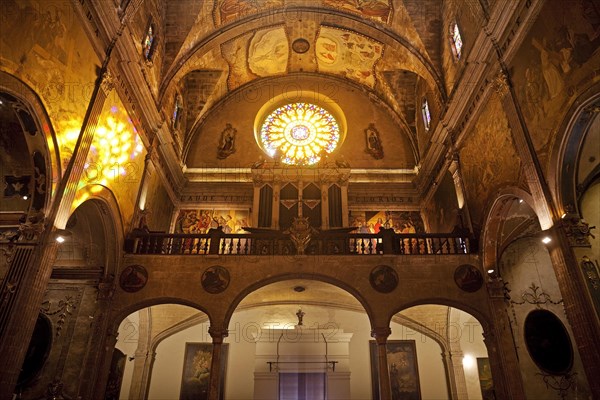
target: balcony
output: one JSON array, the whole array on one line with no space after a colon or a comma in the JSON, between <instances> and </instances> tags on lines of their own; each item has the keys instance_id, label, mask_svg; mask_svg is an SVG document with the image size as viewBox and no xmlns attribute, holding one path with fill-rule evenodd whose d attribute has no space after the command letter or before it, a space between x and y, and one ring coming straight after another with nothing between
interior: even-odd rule
<instances>
[{"instance_id":1,"label":"balcony","mask_svg":"<svg viewBox=\"0 0 600 400\"><path fill-rule=\"evenodd\" d=\"M259 256L308 254L313 255L354 255L359 256L382 255L455 255L476 254L478 251L477 240L469 236L457 234L397 234L391 229L383 229L377 234L349 233L347 229L317 232L304 239L303 249L298 250L297 238L293 233L253 230L254 232L246 234L227 234L218 229L212 229L206 234L178 234L137 232L132 234L125 242L125 252L132 254L175 255L236 255L240 256L247 255Z\"/></svg>"}]
</instances>

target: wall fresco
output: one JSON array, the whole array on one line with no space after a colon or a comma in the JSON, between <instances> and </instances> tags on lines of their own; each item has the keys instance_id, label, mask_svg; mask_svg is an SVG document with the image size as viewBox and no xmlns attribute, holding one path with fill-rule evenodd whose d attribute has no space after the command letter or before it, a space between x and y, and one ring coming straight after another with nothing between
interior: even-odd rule
<instances>
[{"instance_id":1,"label":"wall fresco","mask_svg":"<svg viewBox=\"0 0 600 400\"><path fill-rule=\"evenodd\" d=\"M383 44L349 31L321 26L316 42L315 50L319 71L341 75L371 87L375 85L375 77L374 68L377 62L383 56Z\"/></svg>"},{"instance_id":2,"label":"wall fresco","mask_svg":"<svg viewBox=\"0 0 600 400\"><path fill-rule=\"evenodd\" d=\"M562 5L559 0L547 2L515 58L513 75L517 96L522 108L535 147L543 159L547 155L550 147L556 138L557 128L562 121L567 104L580 92L591 83L600 80L600 10L594 0L577 0L570 2L568 7Z\"/></svg>"},{"instance_id":3,"label":"wall fresco","mask_svg":"<svg viewBox=\"0 0 600 400\"><path fill-rule=\"evenodd\" d=\"M221 45L221 50L223 57L229 65L229 73L227 82L229 90L233 90L257 77L248 67L247 59L248 45L251 34L247 34L233 39Z\"/></svg>"},{"instance_id":4,"label":"wall fresco","mask_svg":"<svg viewBox=\"0 0 600 400\"><path fill-rule=\"evenodd\" d=\"M187 210L180 210L174 228L174 233L194 233L205 234L211 229L221 227L224 233L247 233L241 228L250 226L249 210L191 210Z\"/></svg>"},{"instance_id":5,"label":"wall fresco","mask_svg":"<svg viewBox=\"0 0 600 400\"><path fill-rule=\"evenodd\" d=\"M465 146L460 150L460 157L468 202L473 224L478 225L482 224L483 212L491 194L502 185L512 184L518 180L520 161L512 143L511 134L507 118L500 101L497 96L492 96L482 112L470 134Z\"/></svg>"},{"instance_id":6,"label":"wall fresco","mask_svg":"<svg viewBox=\"0 0 600 400\"><path fill-rule=\"evenodd\" d=\"M385 228L390 228L394 229L395 233L424 233L425 231L423 222L418 211L350 211L350 225L358 228L354 233L379 233L380 229Z\"/></svg>"}]
</instances>

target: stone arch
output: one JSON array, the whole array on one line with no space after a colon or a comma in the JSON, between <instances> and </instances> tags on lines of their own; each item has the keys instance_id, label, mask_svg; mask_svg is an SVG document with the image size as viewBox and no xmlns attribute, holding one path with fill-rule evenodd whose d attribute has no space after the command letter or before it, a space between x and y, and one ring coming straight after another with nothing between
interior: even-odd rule
<instances>
[{"instance_id":1,"label":"stone arch","mask_svg":"<svg viewBox=\"0 0 600 400\"><path fill-rule=\"evenodd\" d=\"M502 224L512 202L521 200L526 203L533 212L536 213L539 223L539 216L534 207L533 197L529 193L522 189L517 187L508 187L498 192L485 214L486 216L480 243L480 248L482 252L483 270L487 271L491 269L495 270L500 256L501 252L498 246L498 242L502 229Z\"/></svg>"},{"instance_id":2,"label":"stone arch","mask_svg":"<svg viewBox=\"0 0 600 400\"><path fill-rule=\"evenodd\" d=\"M283 274L267 278L248 286L239 292L229 306L224 316L223 325L224 327L228 325L234 312L242 300L251 293L272 283L300 278L314 280L328 283L336 287L345 291L354 297L363 306L366 313L373 328L376 326L378 320L375 315L373 308L359 292L346 283L342 281L323 275L311 274L309 278L304 274L299 273L297 274Z\"/></svg>"},{"instance_id":3,"label":"stone arch","mask_svg":"<svg viewBox=\"0 0 600 400\"><path fill-rule=\"evenodd\" d=\"M559 133L562 134L562 140L556 140L549 159L552 163L549 166L548 182L553 193L560 214L567 212L579 213L579 197L583 192L582 188L578 188L578 171L581 160L582 150L585 140L591 132L590 128L596 119L600 118L598 111L600 107L600 83L596 83L581 94L571 105L559 129ZM598 176L600 169L597 164L591 175Z\"/></svg>"},{"instance_id":4,"label":"stone arch","mask_svg":"<svg viewBox=\"0 0 600 400\"><path fill-rule=\"evenodd\" d=\"M0 93L4 93L5 99L9 102L8 106L12 108L23 129L29 135L25 135L29 151L32 158L37 152L42 156L41 160L37 162L33 160L37 167L43 166L45 171L37 172L34 178L39 180L39 185L43 184L44 195L37 209L45 213L49 210L53 195L52 190L52 182L58 180L62 175L58 142L54 129L43 102L35 91L23 81L4 71L0 71ZM38 182L35 187L38 189Z\"/></svg>"}]
</instances>

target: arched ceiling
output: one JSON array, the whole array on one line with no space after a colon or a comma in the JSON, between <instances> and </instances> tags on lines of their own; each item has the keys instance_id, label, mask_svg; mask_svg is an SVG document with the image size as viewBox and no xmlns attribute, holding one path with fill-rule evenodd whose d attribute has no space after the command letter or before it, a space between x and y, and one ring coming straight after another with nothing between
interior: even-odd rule
<instances>
[{"instance_id":1,"label":"arched ceiling","mask_svg":"<svg viewBox=\"0 0 600 400\"><path fill-rule=\"evenodd\" d=\"M446 97L442 68L442 33L444 5L442 0L218 0L211 1L193 0L171 1L155 0L157 14L150 17L158 20L159 53L158 99L166 115L170 114L177 93L182 95L186 112L183 125L176 140L182 150L198 132L198 128L216 105L249 85L299 74L317 74L338 85L340 80L357 87L382 104L399 126L394 131L416 140L416 114L419 110L416 99L425 93L440 105ZM136 20L141 27L148 23L142 16Z\"/></svg>"}]
</instances>

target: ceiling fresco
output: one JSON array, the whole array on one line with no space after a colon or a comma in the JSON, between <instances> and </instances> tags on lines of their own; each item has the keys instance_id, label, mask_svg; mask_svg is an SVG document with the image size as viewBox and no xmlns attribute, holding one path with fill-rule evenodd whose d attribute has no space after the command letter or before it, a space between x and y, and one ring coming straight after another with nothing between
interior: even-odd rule
<instances>
[{"instance_id":1,"label":"ceiling fresco","mask_svg":"<svg viewBox=\"0 0 600 400\"><path fill-rule=\"evenodd\" d=\"M383 55L383 45L376 41L350 31L321 26L315 45L315 51L319 69L320 72L333 73L354 80L371 88L375 86L375 73L374 69L377 62Z\"/></svg>"},{"instance_id":2,"label":"ceiling fresco","mask_svg":"<svg viewBox=\"0 0 600 400\"><path fill-rule=\"evenodd\" d=\"M359 14L371 18L380 22L387 23L391 23L392 4L391 0L323 0L322 3L325 6L333 7Z\"/></svg>"},{"instance_id":3,"label":"ceiling fresco","mask_svg":"<svg viewBox=\"0 0 600 400\"><path fill-rule=\"evenodd\" d=\"M289 48L288 39L283 26L275 29L260 30L255 33L250 42L248 50L248 68L256 75L262 77L284 73L287 71L287 63L289 55Z\"/></svg>"}]
</instances>

